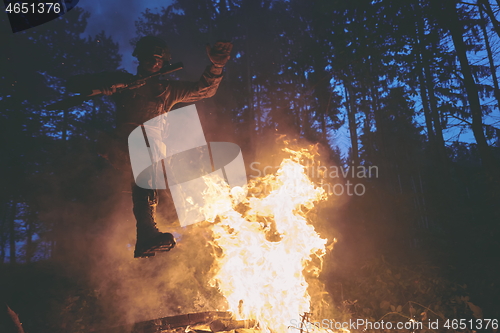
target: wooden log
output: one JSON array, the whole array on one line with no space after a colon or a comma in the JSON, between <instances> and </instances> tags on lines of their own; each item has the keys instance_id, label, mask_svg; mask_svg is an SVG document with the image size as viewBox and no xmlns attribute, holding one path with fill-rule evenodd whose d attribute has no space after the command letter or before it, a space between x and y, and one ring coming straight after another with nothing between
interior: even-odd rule
<instances>
[{"instance_id":1,"label":"wooden log","mask_svg":"<svg viewBox=\"0 0 500 333\"><path fill-rule=\"evenodd\" d=\"M210 311L206 312L194 313L160 318L152 320L144 321L133 324L128 324L115 327L111 327L104 329L94 329L89 332L102 333L121 333L124 331L130 331L132 325L133 327L132 332L159 332L168 330L172 330L177 328L204 324L208 327L214 320L230 320L233 316L232 312L222 311Z\"/></svg>"},{"instance_id":2,"label":"wooden log","mask_svg":"<svg viewBox=\"0 0 500 333\"><path fill-rule=\"evenodd\" d=\"M194 313L170 317L161 318L161 323L162 329L171 329L173 328L190 326L202 324L206 324L208 325L215 320L226 319L228 320L232 318L233 314L230 312L222 312L213 311L209 312Z\"/></svg>"},{"instance_id":3,"label":"wooden log","mask_svg":"<svg viewBox=\"0 0 500 333\"><path fill-rule=\"evenodd\" d=\"M24 331L21 323L17 314L7 305L6 306L6 310L7 314L11 321L11 325L12 332L20 333L24 333Z\"/></svg>"}]
</instances>

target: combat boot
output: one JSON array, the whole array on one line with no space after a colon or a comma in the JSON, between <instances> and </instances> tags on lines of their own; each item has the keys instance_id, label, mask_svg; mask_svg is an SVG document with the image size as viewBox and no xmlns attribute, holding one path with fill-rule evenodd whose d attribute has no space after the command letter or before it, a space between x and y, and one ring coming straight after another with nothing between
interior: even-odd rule
<instances>
[{"instance_id":1,"label":"combat boot","mask_svg":"<svg viewBox=\"0 0 500 333\"><path fill-rule=\"evenodd\" d=\"M147 258L155 255L155 252L162 251L170 251L176 244L173 234L160 232L157 227L155 218L156 214L156 209L158 202L157 190L139 188L135 183L132 190L133 204L133 210L137 223L137 239L134 254L134 258Z\"/></svg>"}]
</instances>

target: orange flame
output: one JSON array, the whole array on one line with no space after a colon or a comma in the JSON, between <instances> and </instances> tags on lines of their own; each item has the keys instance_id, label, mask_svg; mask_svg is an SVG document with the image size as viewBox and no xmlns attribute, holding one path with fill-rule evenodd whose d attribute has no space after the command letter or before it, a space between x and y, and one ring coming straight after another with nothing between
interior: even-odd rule
<instances>
[{"instance_id":1,"label":"orange flame","mask_svg":"<svg viewBox=\"0 0 500 333\"><path fill-rule=\"evenodd\" d=\"M218 222L212 225L215 247L219 249L215 264L212 268L211 285L216 286L227 300L229 310L235 314L236 319L253 319L258 321L260 330L267 332L287 332L293 319L299 320L301 315L310 311L310 296L307 290L308 284L303 273L305 269L317 275L321 269L321 260L325 253L326 239L321 238L314 228L307 220L304 211L313 208L315 202L326 199L325 191L311 182L305 172L305 167L298 162L303 158L311 158L307 149L299 152L286 149L293 157L283 160L276 175L270 175L249 183L248 188L250 193L255 192L261 184L267 189L266 194L251 197L244 200L243 204L247 210L242 215L233 207L231 199L241 194L238 188L231 189L220 182L206 179L210 191L205 193L208 203L204 208L206 216L210 216L209 220Z\"/></svg>"}]
</instances>

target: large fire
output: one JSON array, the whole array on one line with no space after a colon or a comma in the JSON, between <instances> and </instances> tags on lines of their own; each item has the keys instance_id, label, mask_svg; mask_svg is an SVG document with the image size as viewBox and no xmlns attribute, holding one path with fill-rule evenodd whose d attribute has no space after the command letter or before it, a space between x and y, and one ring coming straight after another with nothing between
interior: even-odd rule
<instances>
[{"instance_id":1,"label":"large fire","mask_svg":"<svg viewBox=\"0 0 500 333\"><path fill-rule=\"evenodd\" d=\"M221 182L209 181L209 191L204 195L208 203L205 207L205 215L213 222L214 246L217 250L216 262L212 269L212 285L217 287L227 300L229 310L233 312L236 319L252 319L258 322L260 330L266 332L288 332L292 322L300 322L302 314L310 312L311 300L304 272L315 275L319 274L327 240L322 238L306 218L306 212L313 208L315 202L327 199L323 188L316 186L306 175L305 168L300 161L311 156L308 150L294 151L285 149L292 157L283 160L277 173L249 182L248 189L250 196L236 206L232 205L234 198L243 195L237 188L230 189Z\"/></svg>"}]
</instances>

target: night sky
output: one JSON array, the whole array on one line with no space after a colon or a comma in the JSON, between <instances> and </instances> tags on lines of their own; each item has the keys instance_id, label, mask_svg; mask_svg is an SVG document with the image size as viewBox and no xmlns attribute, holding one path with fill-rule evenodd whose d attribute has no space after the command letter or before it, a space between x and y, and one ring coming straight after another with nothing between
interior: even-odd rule
<instances>
[{"instance_id":1,"label":"night sky","mask_svg":"<svg viewBox=\"0 0 500 333\"><path fill-rule=\"evenodd\" d=\"M167 7L173 2L170 0L109 0L105 1L97 0L80 0L77 6L82 8L90 13L90 16L84 37L93 36L103 31L115 41L119 43L120 51L122 55L122 67L129 72L135 74L137 65L136 60L132 55L133 47L129 41L136 36L136 28L135 23L147 7L153 11L160 11L162 7ZM333 135L335 144L345 153L349 150L350 143L347 126L343 126L339 131ZM472 143L475 142L472 134L470 130L458 131L452 127L445 131L445 137L454 140L458 137L460 141ZM419 122L423 124L423 119L418 119ZM417 100L417 108L421 107ZM451 119L449 124L453 123L453 119Z\"/></svg>"},{"instance_id":2,"label":"night sky","mask_svg":"<svg viewBox=\"0 0 500 333\"><path fill-rule=\"evenodd\" d=\"M167 7L173 2L170 0L109 0L105 1L97 0L79 0L78 6L91 13L85 33L85 34L93 36L104 30L107 36L112 36L114 41L119 43L120 51L122 54L122 67L131 73L135 74L137 65L133 62L137 60L132 56L133 48L130 43L130 40L135 37L136 30L135 21L140 17L142 12L147 8L153 11L158 11L163 7ZM347 126L343 126L341 130L334 135L335 139L335 143L345 155L349 149L350 143ZM453 129L446 131L445 136L455 139L457 135L461 141L472 143L474 139L471 131L458 131ZM423 119L419 120L423 123Z\"/></svg>"},{"instance_id":3,"label":"night sky","mask_svg":"<svg viewBox=\"0 0 500 333\"><path fill-rule=\"evenodd\" d=\"M77 6L82 8L90 13L86 30L83 37L94 36L103 31L115 41L119 43L120 51L122 55L122 67L129 72L135 74L137 65L136 60L132 55L133 47L129 41L136 36L136 28L135 23L147 7L153 11L160 11L162 7L167 7L173 2L170 0L109 0L105 1L97 0L80 0ZM470 143L475 142L471 131L467 129L461 131L451 126L444 133L447 140L457 140ZM351 144L350 143L347 126L345 124L340 130L333 134L333 143L338 146L346 154ZM492 123L495 119L488 119L492 116L484 116L487 123ZM423 124L423 117L416 117L419 123ZM420 101L417 101L416 109L421 109ZM449 119L450 125L454 123L454 119ZM482 54L479 54L477 58L486 57Z\"/></svg>"}]
</instances>

